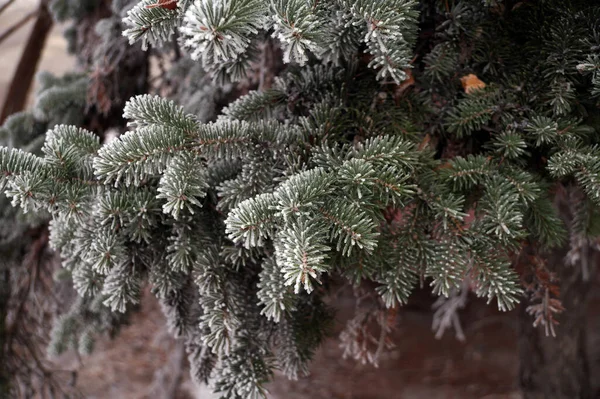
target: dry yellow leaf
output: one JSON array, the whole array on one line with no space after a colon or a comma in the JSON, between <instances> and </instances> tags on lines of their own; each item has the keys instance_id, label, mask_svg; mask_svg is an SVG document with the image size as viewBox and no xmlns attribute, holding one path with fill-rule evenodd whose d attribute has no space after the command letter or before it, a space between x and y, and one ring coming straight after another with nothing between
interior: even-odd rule
<instances>
[{"instance_id":1,"label":"dry yellow leaf","mask_svg":"<svg viewBox=\"0 0 600 399\"><path fill-rule=\"evenodd\" d=\"M476 90L482 89L486 87L486 84L482 81L474 74L470 74L465 76L460 79L462 84L463 88L467 94L469 94Z\"/></svg>"},{"instance_id":2,"label":"dry yellow leaf","mask_svg":"<svg viewBox=\"0 0 600 399\"><path fill-rule=\"evenodd\" d=\"M398 85L395 91L395 98L399 98L402 94L402 93L415 84L415 80L412 73L411 69L405 69L404 72L406 73L407 77L400 85Z\"/></svg>"},{"instance_id":3,"label":"dry yellow leaf","mask_svg":"<svg viewBox=\"0 0 600 399\"><path fill-rule=\"evenodd\" d=\"M431 136L427 133L419 145L418 148L419 151L423 150L426 146L428 146L431 140Z\"/></svg>"}]
</instances>

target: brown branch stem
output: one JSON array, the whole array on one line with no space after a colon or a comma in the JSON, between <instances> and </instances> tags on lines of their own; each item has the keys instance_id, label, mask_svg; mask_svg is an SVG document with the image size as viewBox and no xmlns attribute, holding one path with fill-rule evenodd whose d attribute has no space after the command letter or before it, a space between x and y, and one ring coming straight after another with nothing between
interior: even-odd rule
<instances>
[{"instance_id":1,"label":"brown branch stem","mask_svg":"<svg viewBox=\"0 0 600 399\"><path fill-rule=\"evenodd\" d=\"M37 11L37 17L13 76L7 94L4 104L0 112L0 124L3 124L7 117L13 113L21 111L25 108L28 95L47 39L53 25L53 21L47 5L47 1L41 1Z\"/></svg>"}]
</instances>

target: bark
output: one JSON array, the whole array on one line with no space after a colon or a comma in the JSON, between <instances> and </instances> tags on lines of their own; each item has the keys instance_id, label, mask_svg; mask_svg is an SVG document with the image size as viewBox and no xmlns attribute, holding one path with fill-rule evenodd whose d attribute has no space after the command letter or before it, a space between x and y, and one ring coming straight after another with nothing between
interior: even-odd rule
<instances>
[{"instance_id":1,"label":"bark","mask_svg":"<svg viewBox=\"0 0 600 399\"><path fill-rule=\"evenodd\" d=\"M2 263L0 266L0 398L9 397L10 387L10 374L8 368L8 359L5 357L8 355L7 340L7 334L6 317L8 310L8 303L10 295L10 280L9 269Z\"/></svg>"},{"instance_id":2,"label":"bark","mask_svg":"<svg viewBox=\"0 0 600 399\"><path fill-rule=\"evenodd\" d=\"M0 125L3 124L7 117L13 113L21 111L25 108L28 95L47 39L53 24L52 18L45 1L42 1L38 9L37 17L22 54L9 87L3 108L0 112Z\"/></svg>"},{"instance_id":3,"label":"bark","mask_svg":"<svg viewBox=\"0 0 600 399\"><path fill-rule=\"evenodd\" d=\"M566 264L565 257L571 246L554 251L547 259L547 268L559 278L560 298L565 311L557 316L556 337L546 336L543 328L533 326L532 316L526 313L526 309L531 303L525 301L521 304L519 314L519 353L520 359L519 382L525 399L576 399L585 399L594 397L592 390L586 334L588 304L590 300L594 273L599 260L598 253L587 243L579 249L580 259L573 265ZM572 216L563 208L561 213L568 227Z\"/></svg>"}]
</instances>

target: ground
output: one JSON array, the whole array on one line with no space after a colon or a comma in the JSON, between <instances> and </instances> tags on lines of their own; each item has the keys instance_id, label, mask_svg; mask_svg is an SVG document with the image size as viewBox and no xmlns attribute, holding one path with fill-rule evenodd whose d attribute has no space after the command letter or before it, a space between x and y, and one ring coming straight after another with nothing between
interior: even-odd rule
<instances>
[{"instance_id":1,"label":"ground","mask_svg":"<svg viewBox=\"0 0 600 399\"><path fill-rule=\"evenodd\" d=\"M410 304L399 313L394 337L397 347L385 355L379 367L364 366L350 359L343 359L337 335L354 308L351 295L346 295L336 301L338 308L336 330L318 351L311 368L311 376L290 382L283 375L277 375L269 390L273 399L422 399L477 399L515 399L520 398L516 386L517 365L516 344L516 313L501 314L474 297L462 315L467 340L464 344L458 341L451 332L438 341L431 331L431 313L423 306L429 302L424 293L418 293L417 297L418 305ZM101 339L92 355L82 359L79 366L78 385L86 398L118 398L147 399L164 397L164 386L169 385L174 370L178 370L177 345L169 336L164 326L164 318L157 302L150 293L145 293L140 312L133 315L132 322L113 340ZM190 382L184 362L181 375L182 383L177 395L172 397L212 399L206 387L196 387ZM71 354L56 360L62 367L78 367L75 357Z\"/></svg>"}]
</instances>

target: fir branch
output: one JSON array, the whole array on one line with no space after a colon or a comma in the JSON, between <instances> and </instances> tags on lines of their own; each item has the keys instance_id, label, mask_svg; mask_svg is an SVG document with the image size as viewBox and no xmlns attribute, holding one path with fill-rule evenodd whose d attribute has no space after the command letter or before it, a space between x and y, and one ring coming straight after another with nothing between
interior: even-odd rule
<instances>
[{"instance_id":1,"label":"fir branch","mask_svg":"<svg viewBox=\"0 0 600 399\"><path fill-rule=\"evenodd\" d=\"M489 161L486 157L480 155L476 156L470 155L467 158L459 157L454 158L450 163L449 167L440 170L440 174L444 180L451 182L454 190L461 191L469 190L476 186L483 184L486 180L488 176L492 174L492 168Z\"/></svg>"},{"instance_id":2,"label":"fir branch","mask_svg":"<svg viewBox=\"0 0 600 399\"><path fill-rule=\"evenodd\" d=\"M181 152L170 160L159 183L157 199L166 199L167 202L163 205L163 212L172 215L175 219L179 218L180 212L185 211L194 214L194 207L202 207L202 203L198 199L205 197L208 186L203 171L203 162L196 154L188 152Z\"/></svg>"},{"instance_id":3,"label":"fir branch","mask_svg":"<svg viewBox=\"0 0 600 399\"><path fill-rule=\"evenodd\" d=\"M204 67L213 67L222 62L237 60L249 47L252 38L263 25L266 11L264 2L256 0L247 1L235 0L227 0L221 1L209 0L205 2L194 2L186 12L181 32L186 36L185 45L192 49L191 55L193 60L201 60Z\"/></svg>"},{"instance_id":4,"label":"fir branch","mask_svg":"<svg viewBox=\"0 0 600 399\"><path fill-rule=\"evenodd\" d=\"M376 165L387 166L393 166L403 170L412 171L419 163L419 155L414 144L399 136L392 136L386 135L371 138L359 144L349 152L348 157L357 158L369 161Z\"/></svg>"},{"instance_id":5,"label":"fir branch","mask_svg":"<svg viewBox=\"0 0 600 399\"><path fill-rule=\"evenodd\" d=\"M526 235L523 229L523 214L521 208L516 201L518 197L515 193L510 185L501 181L496 181L492 180L480 202L479 207L483 213L482 217L476 224L482 231L495 237L505 246L510 248Z\"/></svg>"},{"instance_id":6,"label":"fir branch","mask_svg":"<svg viewBox=\"0 0 600 399\"><path fill-rule=\"evenodd\" d=\"M168 41L173 34L180 23L189 0L179 0L179 4L177 10L171 10L161 7L149 7L155 4L155 0L141 0L138 4L128 11L127 16L122 22L131 27L123 32L123 36L127 37L131 45L140 40L142 41L142 49L147 50L148 44L155 45Z\"/></svg>"},{"instance_id":7,"label":"fir branch","mask_svg":"<svg viewBox=\"0 0 600 399\"><path fill-rule=\"evenodd\" d=\"M331 240L336 241L336 249L342 252L343 255L350 256L355 246L368 252L372 251L377 245L377 238L379 234L376 230L375 223L362 211L357 206L352 203L342 202L335 204L334 209L321 207L318 210L322 216L331 226Z\"/></svg>"},{"instance_id":8,"label":"fir branch","mask_svg":"<svg viewBox=\"0 0 600 399\"><path fill-rule=\"evenodd\" d=\"M104 146L98 151L98 155L94 160L94 168L98 177L106 184L113 183L117 184L122 181L127 185L133 184L137 186L145 179L162 172L173 154L186 148L186 141L183 131L157 126L139 128L133 132L129 132Z\"/></svg>"},{"instance_id":9,"label":"fir branch","mask_svg":"<svg viewBox=\"0 0 600 399\"><path fill-rule=\"evenodd\" d=\"M10 178L14 177L26 172L40 171L43 167L43 162L33 154L27 153L19 149L11 149L4 147L0 147L0 189L4 191Z\"/></svg>"},{"instance_id":10,"label":"fir branch","mask_svg":"<svg viewBox=\"0 0 600 399\"><path fill-rule=\"evenodd\" d=\"M242 202L238 207L229 213L226 222L226 232L232 241L242 244L247 248L264 245L264 240L272 235L276 219L276 211L271 207L275 199L274 194L262 194Z\"/></svg>"},{"instance_id":11,"label":"fir branch","mask_svg":"<svg viewBox=\"0 0 600 399\"><path fill-rule=\"evenodd\" d=\"M188 134L197 130L199 126L194 115L186 114L181 106L177 106L174 102L164 99L158 96L146 95L141 95L132 98L126 103L123 113L123 117L131 120L128 125L134 127L161 126L168 128L179 129L184 131Z\"/></svg>"},{"instance_id":12,"label":"fir branch","mask_svg":"<svg viewBox=\"0 0 600 399\"><path fill-rule=\"evenodd\" d=\"M266 119L275 115L277 109L283 105L286 99L285 93L278 89L269 89L260 92L256 91L252 91L229 104L223 111L223 115L233 120L240 120L255 121L261 119Z\"/></svg>"},{"instance_id":13,"label":"fir branch","mask_svg":"<svg viewBox=\"0 0 600 399\"><path fill-rule=\"evenodd\" d=\"M302 0L276 0L272 2L272 11L274 23L274 28L273 37L277 37L282 44L284 54L283 59L286 64L293 61L303 65L308 59L308 53L311 52L315 53L321 47L319 42L320 36L320 28L325 22L324 18L321 18L308 3Z\"/></svg>"},{"instance_id":14,"label":"fir branch","mask_svg":"<svg viewBox=\"0 0 600 399\"><path fill-rule=\"evenodd\" d=\"M113 311L124 313L128 304L135 304L139 303L141 292L141 276L131 263L127 262L113 268L107 277L103 289L103 294L107 296L103 303L107 306Z\"/></svg>"},{"instance_id":15,"label":"fir branch","mask_svg":"<svg viewBox=\"0 0 600 399\"><path fill-rule=\"evenodd\" d=\"M201 125L196 135L194 143L199 149L203 155L216 159L228 159L240 157L244 155L252 143L252 136L250 133L251 125L245 122L224 120L220 123L213 123Z\"/></svg>"},{"instance_id":16,"label":"fir branch","mask_svg":"<svg viewBox=\"0 0 600 399\"><path fill-rule=\"evenodd\" d=\"M517 275L511 268L510 262L505 254L494 250L486 245L474 247L471 253L474 263L474 271L476 278L477 287L476 294L480 297L487 297L489 303L495 297L498 304L498 308L503 311L507 311L513 309L518 302L518 298L523 294L523 290L520 286Z\"/></svg>"},{"instance_id":17,"label":"fir branch","mask_svg":"<svg viewBox=\"0 0 600 399\"><path fill-rule=\"evenodd\" d=\"M325 262L329 248L325 243L327 239L323 227L314 221L301 217L297 221L293 222L285 229L279 232L275 239L275 251L277 264L283 273L286 286L293 285L296 295L300 292L301 286L308 294L314 290L313 279L320 284L320 275L329 269Z\"/></svg>"},{"instance_id":18,"label":"fir branch","mask_svg":"<svg viewBox=\"0 0 600 399\"><path fill-rule=\"evenodd\" d=\"M543 247L550 248L557 247L564 243L566 238L566 230L564 224L557 214L557 212L549 198L542 196L532 203L529 207L525 216L525 221L529 227L529 229L537 240L541 243Z\"/></svg>"},{"instance_id":19,"label":"fir branch","mask_svg":"<svg viewBox=\"0 0 600 399\"><path fill-rule=\"evenodd\" d=\"M295 303L295 298L292 292L287 289L283 272L278 266L274 258L269 258L262 263L262 270L259 275L260 280L258 284L259 291L257 293L259 304L263 307L261 311L268 319L272 319L274 322L279 323L285 318L287 314L296 310Z\"/></svg>"}]
</instances>

